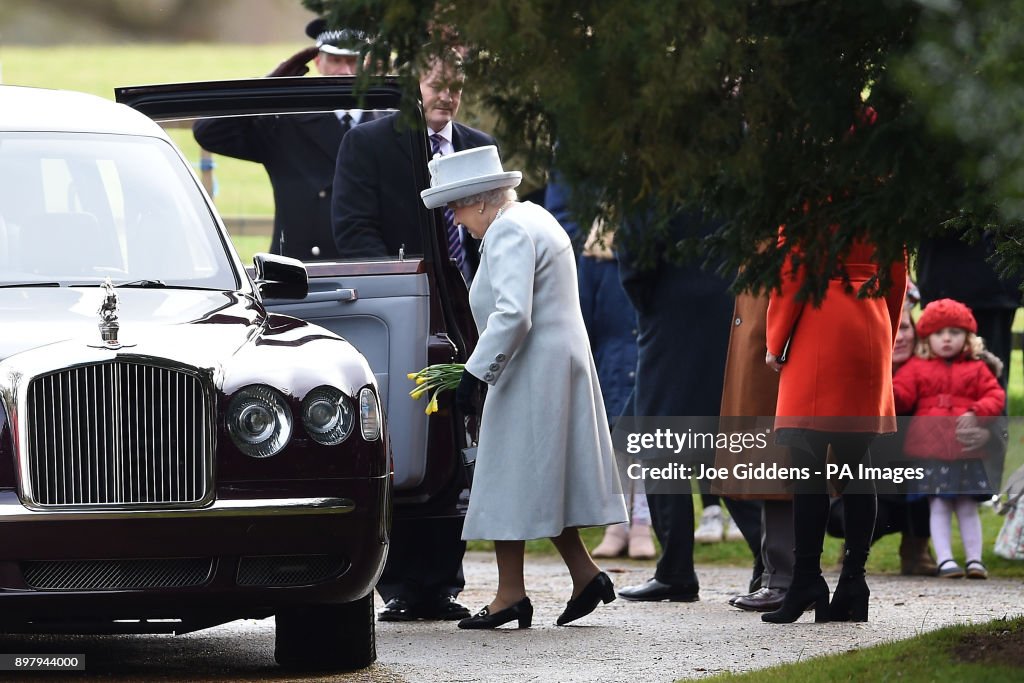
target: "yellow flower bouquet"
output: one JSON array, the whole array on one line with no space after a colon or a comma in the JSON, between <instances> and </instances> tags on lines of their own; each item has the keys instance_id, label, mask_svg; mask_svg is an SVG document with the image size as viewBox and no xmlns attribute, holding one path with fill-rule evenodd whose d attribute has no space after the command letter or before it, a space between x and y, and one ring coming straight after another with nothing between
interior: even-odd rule
<instances>
[{"instance_id":1,"label":"yellow flower bouquet","mask_svg":"<svg viewBox=\"0 0 1024 683\"><path fill-rule=\"evenodd\" d=\"M428 366L417 372L407 374L408 378L417 384L409 393L412 398L417 399L429 393L431 396L425 411L429 415L438 411L437 399L440 393L446 390L452 390L458 387L466 365L457 363L439 364Z\"/></svg>"}]
</instances>

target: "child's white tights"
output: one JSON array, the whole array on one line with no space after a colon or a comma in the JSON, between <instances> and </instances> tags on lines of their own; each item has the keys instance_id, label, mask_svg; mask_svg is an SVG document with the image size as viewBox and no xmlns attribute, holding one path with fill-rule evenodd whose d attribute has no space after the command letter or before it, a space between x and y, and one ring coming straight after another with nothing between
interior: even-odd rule
<instances>
[{"instance_id":1,"label":"child's white tights","mask_svg":"<svg viewBox=\"0 0 1024 683\"><path fill-rule=\"evenodd\" d=\"M930 531L935 549L938 564L953 558L951 536L952 514L956 512L967 561L980 561L982 553L982 534L980 518L978 511L978 503L969 497L959 496L955 498L930 497Z\"/></svg>"}]
</instances>

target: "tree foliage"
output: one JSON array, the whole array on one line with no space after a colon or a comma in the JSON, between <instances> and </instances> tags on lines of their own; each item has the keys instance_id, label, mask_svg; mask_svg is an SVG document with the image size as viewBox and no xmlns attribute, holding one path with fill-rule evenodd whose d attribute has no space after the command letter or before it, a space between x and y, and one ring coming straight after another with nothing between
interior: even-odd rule
<instances>
[{"instance_id":1,"label":"tree foliage","mask_svg":"<svg viewBox=\"0 0 1024 683\"><path fill-rule=\"evenodd\" d=\"M730 271L742 266L738 286L758 288L776 284L782 260L793 244L811 274L805 294L819 297L831 277L842 276L841 255L855 239L877 243L880 263L902 258L904 247L964 216L991 216L990 196L978 191L961 162L973 140L928 121L935 98L918 95L931 86L917 70L923 40L942 41L932 8L910 0L753 0L748 2L635 0L523 0L512 3L501 0L303 0L306 7L326 14L332 24L356 26L377 34L376 55L396 55L399 64L410 63L425 46L457 45L465 52L469 87L497 113L503 149L519 152L542 169L554 163L574 188L575 207L584 224L600 213L611 224L643 214L651 238L683 207L699 208L721 225L714 235L673 245ZM761 248L775 243L780 225L786 225L787 242L780 248ZM958 55L949 55L945 67L952 71Z\"/></svg>"}]
</instances>

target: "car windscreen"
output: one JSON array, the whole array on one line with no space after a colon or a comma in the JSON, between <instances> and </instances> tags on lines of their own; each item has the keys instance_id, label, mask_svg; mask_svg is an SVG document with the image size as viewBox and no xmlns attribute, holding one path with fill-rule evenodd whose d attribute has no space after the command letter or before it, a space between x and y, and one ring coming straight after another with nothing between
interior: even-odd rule
<instances>
[{"instance_id":1,"label":"car windscreen","mask_svg":"<svg viewBox=\"0 0 1024 683\"><path fill-rule=\"evenodd\" d=\"M99 284L109 276L115 283L141 280L156 281L171 286L233 290L240 286L233 263L203 195L181 157L164 139L141 136L61 132L4 133L0 133L0 285L47 282L78 285Z\"/></svg>"}]
</instances>

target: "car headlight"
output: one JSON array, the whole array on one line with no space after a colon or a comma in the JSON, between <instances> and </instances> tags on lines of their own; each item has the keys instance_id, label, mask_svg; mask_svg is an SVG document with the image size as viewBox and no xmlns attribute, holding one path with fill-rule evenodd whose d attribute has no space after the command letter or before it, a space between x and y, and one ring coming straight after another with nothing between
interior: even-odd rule
<instances>
[{"instance_id":1,"label":"car headlight","mask_svg":"<svg viewBox=\"0 0 1024 683\"><path fill-rule=\"evenodd\" d=\"M271 457L281 451L289 441L292 430L292 417L284 397L271 387L263 385L253 385L238 391L231 400L228 411L227 425L229 434L236 446L245 454L257 458Z\"/></svg>"},{"instance_id":2,"label":"car headlight","mask_svg":"<svg viewBox=\"0 0 1024 683\"><path fill-rule=\"evenodd\" d=\"M373 391L369 388L363 388L360 392L359 396L360 424L362 436L366 441L373 441L379 438L381 429L379 404Z\"/></svg>"},{"instance_id":3,"label":"car headlight","mask_svg":"<svg viewBox=\"0 0 1024 683\"><path fill-rule=\"evenodd\" d=\"M337 445L346 439L352 431L354 416L344 395L340 390L329 386L322 386L313 389L302 402L302 419L304 427L313 440L324 445Z\"/></svg>"}]
</instances>

